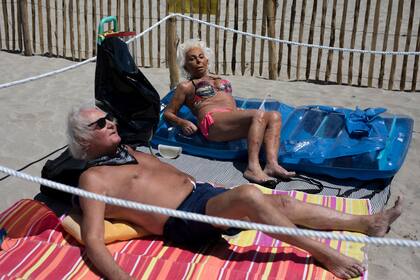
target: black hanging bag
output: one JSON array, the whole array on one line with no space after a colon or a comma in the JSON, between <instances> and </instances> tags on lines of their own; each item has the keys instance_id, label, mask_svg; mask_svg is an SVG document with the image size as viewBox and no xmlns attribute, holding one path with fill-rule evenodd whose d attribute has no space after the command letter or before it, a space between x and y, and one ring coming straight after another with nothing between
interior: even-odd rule
<instances>
[{"instance_id":1,"label":"black hanging bag","mask_svg":"<svg viewBox=\"0 0 420 280\"><path fill-rule=\"evenodd\" d=\"M98 46L95 79L95 97L97 106L106 112L110 113L118 120L118 130L122 139L122 143L133 144L146 144L152 135L156 128L159 120L160 106L160 97L156 90L136 65L130 53L126 43L117 37L106 37Z\"/></svg>"}]
</instances>

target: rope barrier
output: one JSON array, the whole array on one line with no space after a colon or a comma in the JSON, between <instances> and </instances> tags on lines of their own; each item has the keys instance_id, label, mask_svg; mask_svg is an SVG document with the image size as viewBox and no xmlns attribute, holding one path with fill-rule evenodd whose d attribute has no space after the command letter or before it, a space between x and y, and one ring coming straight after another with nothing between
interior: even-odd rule
<instances>
[{"instance_id":1,"label":"rope barrier","mask_svg":"<svg viewBox=\"0 0 420 280\"><path fill-rule=\"evenodd\" d=\"M211 23L185 15L177 13L172 13L162 19L126 42L128 44L139 38L146 34L172 17L178 17L186 19L216 28L246 36L254 37L259 39L296 46L336 51L360 53L364 54L385 55L413 55L415 56L420 55L420 52L410 51L382 51L358 49L354 49L334 47L313 44L303 43L264 36L241 31ZM0 89L6 88L36 80L65 72L96 60L96 56L84 61L64 68L39 75L16 81L3 84L0 84Z\"/></svg>"},{"instance_id":2,"label":"rope barrier","mask_svg":"<svg viewBox=\"0 0 420 280\"><path fill-rule=\"evenodd\" d=\"M155 206L140 203L116 198L109 197L85 191L81 189L59 183L20 172L14 170L0 165L0 171L7 174L35 183L37 183L62 191L87 198L97 200L105 203L137 210L145 212L149 212L207 223L230 227L258 230L267 233L283 234L296 236L300 236L347 241L380 245L411 247L420 248L420 241L389 238L369 237L365 237L329 232L282 227L236 220L216 217L176 210Z\"/></svg>"},{"instance_id":3,"label":"rope barrier","mask_svg":"<svg viewBox=\"0 0 420 280\"><path fill-rule=\"evenodd\" d=\"M366 54L385 55L420 55L420 52L411 51L407 52L403 51L378 51L374 50L354 49L344 48L325 46L313 44L303 43L292 41L280 39L249 33L218 25L211 23L185 15L177 13L170 14L179 17L193 21L216 28L223 29L223 30L235 33L242 35L253 37L278 43L282 43L296 46L300 46L314 48L329 50L338 51L360 53Z\"/></svg>"}]
</instances>

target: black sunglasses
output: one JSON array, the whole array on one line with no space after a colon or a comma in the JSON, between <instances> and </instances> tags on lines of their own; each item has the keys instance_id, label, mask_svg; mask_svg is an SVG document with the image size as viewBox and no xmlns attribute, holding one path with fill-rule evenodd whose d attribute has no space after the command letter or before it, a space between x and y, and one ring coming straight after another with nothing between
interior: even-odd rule
<instances>
[{"instance_id":1,"label":"black sunglasses","mask_svg":"<svg viewBox=\"0 0 420 280\"><path fill-rule=\"evenodd\" d=\"M108 120L112 122L114 122L114 118L109 114L106 114L104 117L100 118L97 120L89 124L88 123L88 127L90 127L96 124L100 128L98 129L103 129L106 125L106 120Z\"/></svg>"}]
</instances>

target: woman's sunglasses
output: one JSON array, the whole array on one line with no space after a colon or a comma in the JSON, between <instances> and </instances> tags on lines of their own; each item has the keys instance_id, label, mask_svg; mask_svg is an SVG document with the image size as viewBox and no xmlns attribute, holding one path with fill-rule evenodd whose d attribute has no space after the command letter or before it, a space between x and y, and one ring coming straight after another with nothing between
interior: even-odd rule
<instances>
[{"instance_id":1,"label":"woman's sunglasses","mask_svg":"<svg viewBox=\"0 0 420 280\"><path fill-rule=\"evenodd\" d=\"M89 124L88 123L88 127L90 127L96 124L98 124L97 125L99 129L103 129L106 125L106 120L108 120L112 122L114 122L115 119L109 114L108 114L103 117Z\"/></svg>"}]
</instances>

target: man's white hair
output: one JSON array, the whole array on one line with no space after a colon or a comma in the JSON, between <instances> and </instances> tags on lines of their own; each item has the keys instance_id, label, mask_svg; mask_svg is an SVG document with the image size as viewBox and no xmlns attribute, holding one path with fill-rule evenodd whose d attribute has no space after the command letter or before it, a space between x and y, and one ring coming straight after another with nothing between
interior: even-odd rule
<instances>
[{"instance_id":1,"label":"man's white hair","mask_svg":"<svg viewBox=\"0 0 420 280\"><path fill-rule=\"evenodd\" d=\"M83 105L81 106L76 106L72 108L68 115L67 122L67 137L69 149L71 153L74 158L79 159L86 160L88 157L87 151L88 149L88 142L92 139L93 135L93 130L88 126L90 121L87 117L87 114L83 113L93 107L90 105Z\"/></svg>"},{"instance_id":2,"label":"man's white hair","mask_svg":"<svg viewBox=\"0 0 420 280\"><path fill-rule=\"evenodd\" d=\"M193 48L200 48L203 52L205 56L208 60L208 67L209 69L212 65L213 58L213 54L210 48L207 48L205 42L195 39L189 39L183 43L178 45L177 52L177 60L181 73L185 78L190 79L191 77L190 73L184 68L186 61L185 62L186 57L186 53Z\"/></svg>"}]
</instances>

